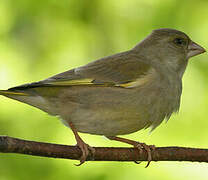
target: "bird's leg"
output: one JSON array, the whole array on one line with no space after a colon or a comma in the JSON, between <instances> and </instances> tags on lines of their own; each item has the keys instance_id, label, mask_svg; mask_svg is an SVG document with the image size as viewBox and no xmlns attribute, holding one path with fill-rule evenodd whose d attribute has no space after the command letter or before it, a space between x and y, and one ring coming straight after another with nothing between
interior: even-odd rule
<instances>
[{"instance_id":1,"label":"bird's leg","mask_svg":"<svg viewBox=\"0 0 208 180\"><path fill-rule=\"evenodd\" d=\"M76 129L72 123L70 122L68 123L70 127L71 128L76 140L77 144L77 145L81 150L82 151L82 155L80 159L80 164L76 165L78 166L82 165L86 160L89 154L89 149L92 153L92 155L94 154L95 150L95 149L90 146L83 141L79 135Z\"/></svg>"},{"instance_id":2,"label":"bird's leg","mask_svg":"<svg viewBox=\"0 0 208 180\"><path fill-rule=\"evenodd\" d=\"M134 147L139 149L140 153L141 153L143 149L146 150L148 157L148 162L146 166L147 167L148 167L152 159L152 154L151 156L152 149L153 151L155 150L155 146L153 145L147 145L144 143L142 143L135 141L124 138L113 136L107 136L108 139L117 141L129 144L134 146Z\"/></svg>"}]
</instances>

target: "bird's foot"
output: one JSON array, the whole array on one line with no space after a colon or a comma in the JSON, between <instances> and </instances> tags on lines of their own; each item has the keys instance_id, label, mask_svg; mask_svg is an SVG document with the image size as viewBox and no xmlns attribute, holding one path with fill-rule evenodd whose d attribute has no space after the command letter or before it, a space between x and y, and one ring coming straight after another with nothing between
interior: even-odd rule
<instances>
[{"instance_id":1,"label":"bird's foot","mask_svg":"<svg viewBox=\"0 0 208 180\"><path fill-rule=\"evenodd\" d=\"M92 155L93 156L94 156L95 150L95 149L84 142L81 138L77 138L76 141L77 139L77 143L76 147L77 146L81 149L82 153L82 155L80 159L80 163L78 164L76 164L76 166L80 166L81 165L85 162L87 158L91 151Z\"/></svg>"},{"instance_id":2,"label":"bird's foot","mask_svg":"<svg viewBox=\"0 0 208 180\"><path fill-rule=\"evenodd\" d=\"M135 143L133 146L139 150L140 154L141 154L144 149L147 153L147 160L148 162L146 166L144 167L147 168L150 164L150 163L152 160L152 151L156 150L155 149L155 146L153 145L147 145L144 143L142 143L134 141ZM139 164L141 162L138 163L136 160L135 163Z\"/></svg>"},{"instance_id":3,"label":"bird's foot","mask_svg":"<svg viewBox=\"0 0 208 180\"><path fill-rule=\"evenodd\" d=\"M94 157L95 151L95 149L84 142L80 136L79 135L76 129L72 123L70 122L68 123L71 128L73 132L77 143L76 146L77 146L81 149L82 153L82 156L80 158L80 163L75 166L79 166L83 164L86 160L90 152L91 152L92 156L93 157Z\"/></svg>"},{"instance_id":4,"label":"bird's foot","mask_svg":"<svg viewBox=\"0 0 208 180\"><path fill-rule=\"evenodd\" d=\"M155 146L153 145L146 145L145 143L141 143L136 141L124 138L113 136L108 136L107 138L111 140L119 141L125 143L132 145L139 150L139 151L141 154L144 149L147 153L147 158L148 162L146 166L146 168L147 168L152 160L152 153L155 149ZM135 161L135 163L139 164L140 162Z\"/></svg>"}]
</instances>

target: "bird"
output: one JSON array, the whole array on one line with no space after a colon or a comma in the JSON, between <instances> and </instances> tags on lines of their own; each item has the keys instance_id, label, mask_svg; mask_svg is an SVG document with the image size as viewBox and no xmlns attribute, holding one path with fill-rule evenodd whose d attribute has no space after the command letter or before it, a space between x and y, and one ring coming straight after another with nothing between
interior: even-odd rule
<instances>
[{"instance_id":1,"label":"bird","mask_svg":"<svg viewBox=\"0 0 208 180\"><path fill-rule=\"evenodd\" d=\"M183 32L175 29L167 28L154 29L144 40L143 40L134 47L132 49L99 59L82 66L67 71L37 82L29 83L10 88L7 90L0 90L0 95L31 105L53 116L58 116L65 125L71 129L75 137L78 146L82 152L79 165L83 164L86 160L90 152L95 152L93 148L83 141L78 132L104 136L111 140L118 141L132 145L140 150L145 149L148 155L148 166L151 160L151 152L154 147L143 143L120 137L118 135L124 135L136 132L142 129L149 128L153 130L160 125L163 120L168 120L173 113L179 111L182 88L182 78L190 58L203 53L206 51L203 47L193 41Z\"/></svg>"}]
</instances>

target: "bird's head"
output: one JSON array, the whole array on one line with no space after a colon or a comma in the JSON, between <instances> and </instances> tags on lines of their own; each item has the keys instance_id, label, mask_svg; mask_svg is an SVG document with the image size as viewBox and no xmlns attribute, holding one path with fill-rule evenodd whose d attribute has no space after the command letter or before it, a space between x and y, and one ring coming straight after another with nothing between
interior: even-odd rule
<instances>
[{"instance_id":1,"label":"bird's head","mask_svg":"<svg viewBox=\"0 0 208 180\"><path fill-rule=\"evenodd\" d=\"M153 30L151 34L134 48L136 50L141 54L141 53L146 54L144 55L150 58L148 59L154 63L158 63L162 67L168 68L172 69L176 71L184 71L189 58L205 52L205 49L193 41L184 33L180 31L173 29L165 28L161 28L163 29L159 29Z\"/></svg>"}]
</instances>

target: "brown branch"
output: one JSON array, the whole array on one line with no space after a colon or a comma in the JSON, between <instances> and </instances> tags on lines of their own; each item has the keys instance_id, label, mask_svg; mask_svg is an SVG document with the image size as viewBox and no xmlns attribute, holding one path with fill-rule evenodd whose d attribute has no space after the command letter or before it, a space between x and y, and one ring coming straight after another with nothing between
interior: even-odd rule
<instances>
[{"instance_id":1,"label":"brown branch","mask_svg":"<svg viewBox=\"0 0 208 180\"><path fill-rule=\"evenodd\" d=\"M81 154L81 150L75 146L71 146L55 144L46 143L38 142L23 140L6 136L0 136L0 152L5 153L14 153L31 155L38 156L58 158L73 159L79 160ZM152 154L152 161L183 161L208 162L208 149L203 149L180 147L157 147ZM147 153L144 151L140 153L137 149L133 148L126 148L104 147L95 147L94 157L90 154L87 159L89 161L147 161Z\"/></svg>"}]
</instances>

